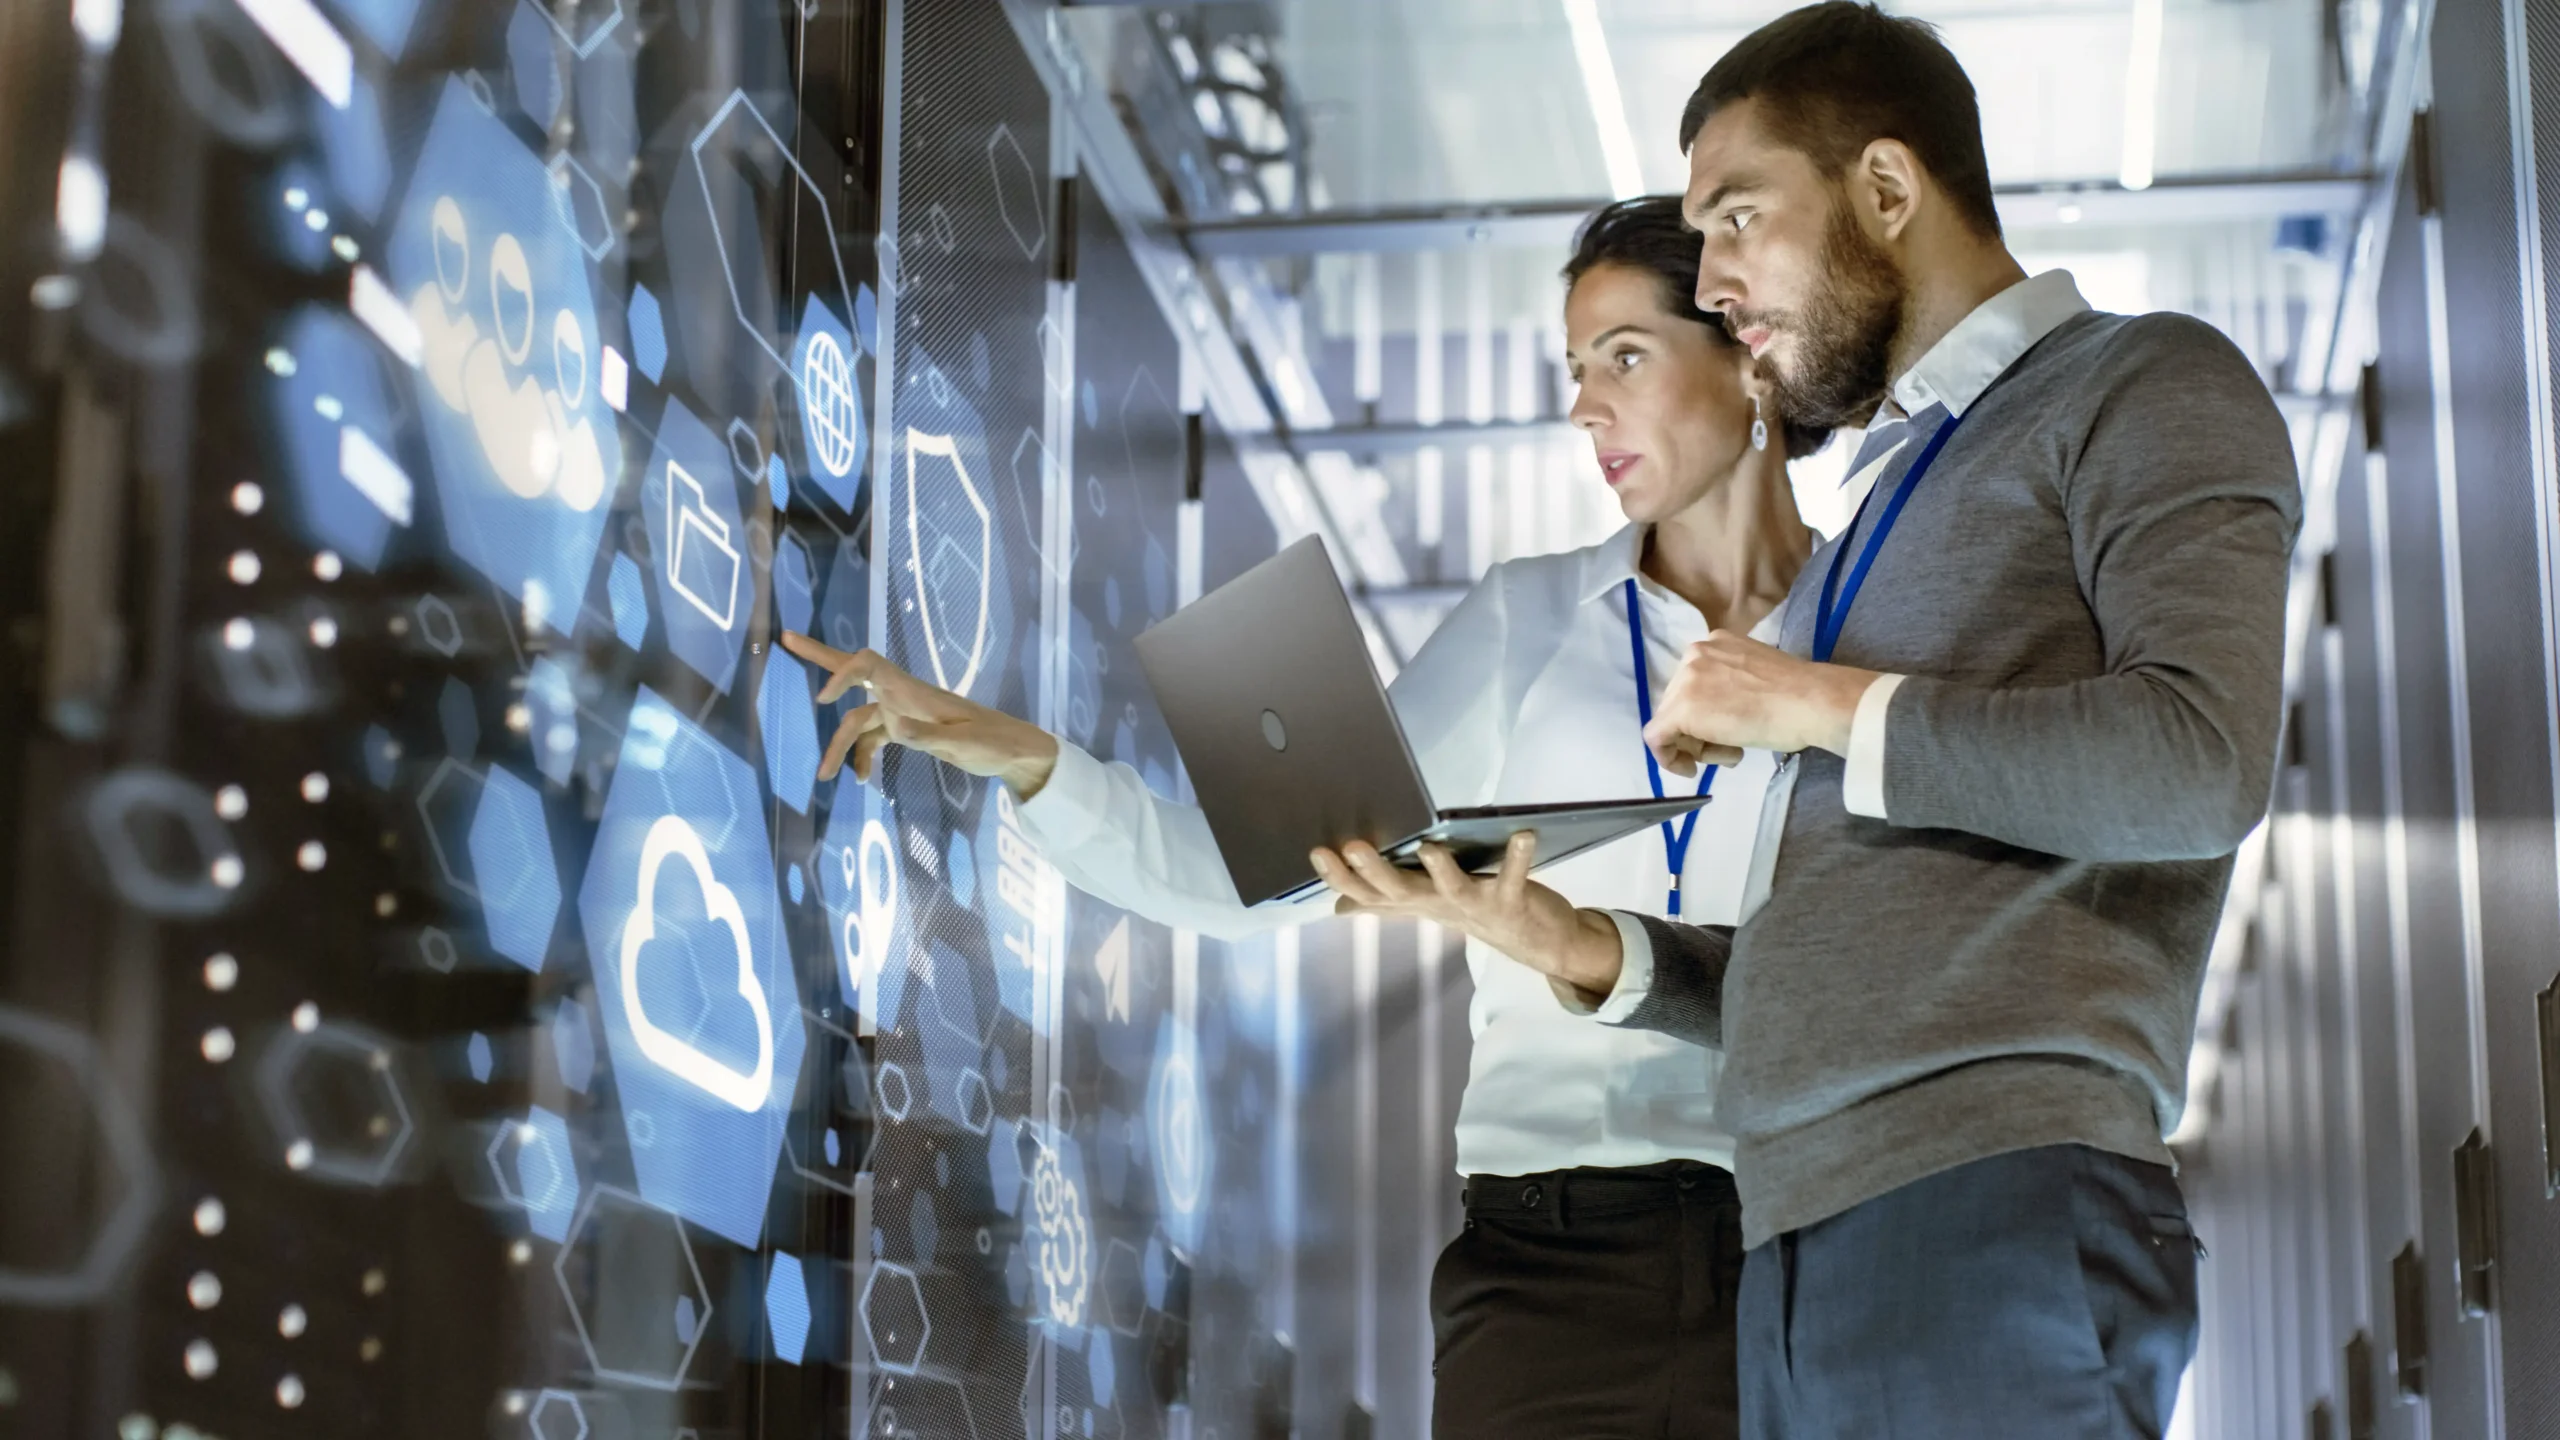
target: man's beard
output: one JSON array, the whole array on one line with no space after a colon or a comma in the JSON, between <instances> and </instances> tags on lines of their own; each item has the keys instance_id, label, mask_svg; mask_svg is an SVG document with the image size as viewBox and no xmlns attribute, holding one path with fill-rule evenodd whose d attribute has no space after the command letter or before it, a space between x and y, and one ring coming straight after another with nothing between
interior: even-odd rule
<instances>
[{"instance_id":1,"label":"man's beard","mask_svg":"<svg viewBox=\"0 0 2560 1440\"><path fill-rule=\"evenodd\" d=\"M1781 414L1792 421L1819 428L1865 427L1889 393L1891 352L1903 324L1906 298L1904 278L1894 258L1858 226L1845 203L1835 201L1827 224L1822 253L1822 281L1799 313L1781 318L1777 326L1795 340L1792 362L1783 368L1764 357L1758 369L1771 386Z\"/></svg>"}]
</instances>

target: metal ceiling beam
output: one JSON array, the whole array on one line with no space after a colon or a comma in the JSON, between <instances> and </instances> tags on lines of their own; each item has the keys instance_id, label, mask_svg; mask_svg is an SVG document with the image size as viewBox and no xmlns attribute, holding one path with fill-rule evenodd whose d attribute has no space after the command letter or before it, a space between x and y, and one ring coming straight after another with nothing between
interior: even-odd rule
<instances>
[{"instance_id":1,"label":"metal ceiling beam","mask_svg":"<svg viewBox=\"0 0 2560 1440\"><path fill-rule=\"evenodd\" d=\"M1291 431L1288 441L1302 452L1338 451L1364 455L1401 454L1434 447L1462 448L1474 445L1502 445L1551 438L1565 431L1570 423L1560 418L1551 417L1527 420L1429 425L1389 424Z\"/></svg>"},{"instance_id":2,"label":"metal ceiling beam","mask_svg":"<svg viewBox=\"0 0 2560 1440\"><path fill-rule=\"evenodd\" d=\"M1410 453L1428 448L1459 449L1477 445L1500 446L1559 438L1575 433L1569 417L1546 416L1524 420L1501 420L1479 423L1455 422L1429 426L1405 423L1295 430L1285 434L1286 446L1301 454L1336 452L1368 457ZM2277 406L2289 419L2311 418L2343 408L2347 401L2337 396L2286 392L2275 395ZM1273 434L1256 438L1268 443L1279 443L1283 437Z\"/></svg>"},{"instance_id":3,"label":"metal ceiling beam","mask_svg":"<svg viewBox=\"0 0 2560 1440\"><path fill-rule=\"evenodd\" d=\"M1283 217L1223 220L1188 224L1182 231L1194 253L1204 258L1445 250L1474 245L1555 249L1566 245L1583 219L1608 201L1591 198L1526 202L1502 206L1391 208ZM2171 225L2299 215L2349 215L2360 208L2367 194L2368 177L2330 172L2293 172L2276 174L2166 178L2142 191L2128 191L2110 181L2079 185L1999 187L1995 195L2005 227L2042 230L2072 224L2100 227Z\"/></svg>"}]
</instances>

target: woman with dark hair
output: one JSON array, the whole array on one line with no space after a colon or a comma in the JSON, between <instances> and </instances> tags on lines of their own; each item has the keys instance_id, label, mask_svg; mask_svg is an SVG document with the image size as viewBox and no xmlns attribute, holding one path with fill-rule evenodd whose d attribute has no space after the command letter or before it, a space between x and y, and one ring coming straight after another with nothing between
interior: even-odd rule
<instances>
[{"instance_id":1,"label":"woman with dark hair","mask_svg":"<svg viewBox=\"0 0 2560 1440\"><path fill-rule=\"evenodd\" d=\"M1670 196L1613 204L1588 222L1564 271L1572 410L1629 525L1606 542L1574 552L1508 560L1485 574L1395 680L1390 693L1431 793L1444 806L1575 801L1663 790L1639 733L1662 683L1710 629L1773 634L1777 609L1818 540L1794 505L1785 464L1828 438L1776 415L1745 351L1693 303L1701 249ZM1591 1024L1559 1007L1541 976L1471 943L1473 1052L1455 1138L1468 1218L1432 1277L1438 1437L1712 1437L1737 1433L1734 1310L1742 1256L1730 1140L1713 1125L1718 1053L1657 1035ZM1277 912L1242 907L1202 814L1030 724L921 683L871 652L849 656L791 634L785 646L833 672L823 701L862 685L872 699L846 717L827 753L828 774L850 755L858 777L873 774L881 745L904 744L1011 787L1024 829L1069 882L1114 905L1177 927L1229 938L1323 915L1324 901ZM1738 918L1773 757L1755 753L1704 778L1716 801L1689 819L1553 865L1539 878L1579 903L1726 924ZM1643 997L1620 993L1602 1013L1631 1008Z\"/></svg>"}]
</instances>

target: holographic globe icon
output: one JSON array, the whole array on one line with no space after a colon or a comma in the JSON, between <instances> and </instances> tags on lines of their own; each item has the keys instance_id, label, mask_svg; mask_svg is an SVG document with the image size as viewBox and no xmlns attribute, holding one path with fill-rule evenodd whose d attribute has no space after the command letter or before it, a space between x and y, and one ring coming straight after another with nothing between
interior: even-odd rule
<instances>
[{"instance_id":1,"label":"holographic globe icon","mask_svg":"<svg viewBox=\"0 0 2560 1440\"><path fill-rule=\"evenodd\" d=\"M801 384L808 421L807 428L816 460L829 475L841 478L849 473L855 461L861 423L860 408L849 360L834 336L821 331L809 337L802 365Z\"/></svg>"}]
</instances>

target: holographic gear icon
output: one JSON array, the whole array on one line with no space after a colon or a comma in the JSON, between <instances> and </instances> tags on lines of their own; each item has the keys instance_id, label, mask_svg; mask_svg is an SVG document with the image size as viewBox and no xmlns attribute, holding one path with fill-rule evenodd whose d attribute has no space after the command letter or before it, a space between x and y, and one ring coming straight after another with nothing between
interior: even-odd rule
<instances>
[{"instance_id":1,"label":"holographic gear icon","mask_svg":"<svg viewBox=\"0 0 2560 1440\"><path fill-rule=\"evenodd\" d=\"M1037 1236L1036 1253L1047 1320L1069 1328L1083 1324L1090 1283L1091 1240L1079 1186L1067 1175L1057 1148L1043 1145L1031 1175Z\"/></svg>"}]
</instances>

